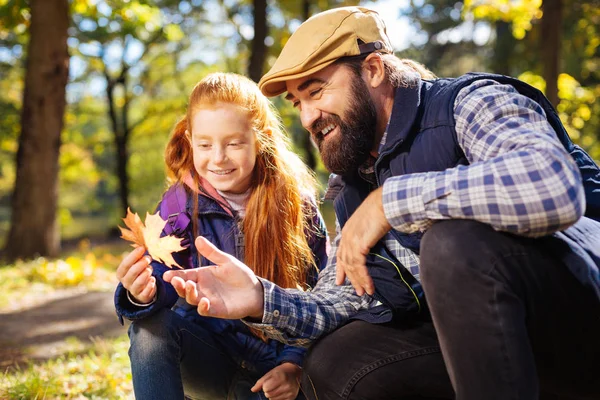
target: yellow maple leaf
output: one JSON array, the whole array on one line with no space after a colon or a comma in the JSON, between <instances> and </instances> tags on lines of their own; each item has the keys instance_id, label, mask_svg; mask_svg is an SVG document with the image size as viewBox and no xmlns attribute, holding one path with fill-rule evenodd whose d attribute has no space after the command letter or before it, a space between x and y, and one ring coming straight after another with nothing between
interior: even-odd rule
<instances>
[{"instance_id":1,"label":"yellow maple leaf","mask_svg":"<svg viewBox=\"0 0 600 400\"><path fill-rule=\"evenodd\" d=\"M162 237L160 236L167 222L161 218L158 212L155 214L146 213L145 225L141 220L137 213L133 213L128 209L126 217L122 219L129 230L119 226L123 239L133 242L133 247L144 246L152 258L162 262L169 267L183 268L172 258L172 253L184 250L181 244L182 239L170 235Z\"/></svg>"}]
</instances>

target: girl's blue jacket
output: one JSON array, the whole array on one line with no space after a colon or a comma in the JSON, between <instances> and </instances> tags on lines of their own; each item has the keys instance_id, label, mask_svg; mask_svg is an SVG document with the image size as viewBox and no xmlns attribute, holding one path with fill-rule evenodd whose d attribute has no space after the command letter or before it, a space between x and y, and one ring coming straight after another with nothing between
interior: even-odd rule
<instances>
[{"instance_id":1,"label":"girl's blue jacket","mask_svg":"<svg viewBox=\"0 0 600 400\"><path fill-rule=\"evenodd\" d=\"M124 318L135 320L145 318L152 315L162 308L169 308L185 318L207 326L217 335L231 335L236 338L233 343L239 344L239 351L252 354L239 354L251 362L254 357L258 359L265 350L265 343L251 333L246 324L239 320L229 320L204 317L198 314L195 306L188 305L185 300L179 297L173 287L162 279L162 275L169 268L160 262L152 261L153 274L156 278L157 286L157 294L156 301L150 305L142 307L132 304L127 295L127 291L120 282L115 293L115 308L122 324ZM199 259L194 243L194 234L189 217L192 213L193 205L182 184L175 184L167 190L158 206L162 218L169 221L162 235L171 234L183 238L183 244L188 246L185 250L173 255L176 260L184 269L210 265L209 261L203 257ZM243 260L243 236L234 217L215 199L210 196L199 194L198 225L200 233L221 250ZM327 260L326 248L328 239L324 222L315 204L309 203L313 211L311 218L312 229L307 232L307 238L314 255L317 268L310 267L307 283L311 288L316 284L318 272L325 267ZM270 339L266 344L277 356L277 364L284 362L291 362L301 366L304 357L305 349L282 344ZM180 209L186 208L183 212L173 209L173 204L177 204L177 196L179 199Z\"/></svg>"}]
</instances>

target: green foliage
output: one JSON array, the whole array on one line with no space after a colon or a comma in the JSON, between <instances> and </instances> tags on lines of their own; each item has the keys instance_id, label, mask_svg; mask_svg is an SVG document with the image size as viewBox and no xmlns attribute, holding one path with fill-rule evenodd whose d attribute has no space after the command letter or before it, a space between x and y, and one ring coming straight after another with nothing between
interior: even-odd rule
<instances>
[{"instance_id":1,"label":"green foliage","mask_svg":"<svg viewBox=\"0 0 600 400\"><path fill-rule=\"evenodd\" d=\"M482 0L467 0L460 2L449 0L411 0L412 8L405 12L426 34L428 39L425 43L416 45L402 52L401 56L412 58L424 63L440 76L456 76L475 69L518 76L545 92L546 85L541 76L543 68L540 49L542 40L540 25L542 0L504 0L500 1ZM562 33L561 74L558 79L560 104L556 108L571 137L590 152L595 159L600 159L600 104L597 100L600 93L600 7L596 1L586 2L563 0L563 27L557 27ZM491 33L489 40L484 43L472 42L473 37L467 34L457 35L454 43L439 41L451 33L458 33L464 24L473 24L477 26L487 26Z\"/></svg>"},{"instance_id":2,"label":"green foliage","mask_svg":"<svg viewBox=\"0 0 600 400\"><path fill-rule=\"evenodd\" d=\"M517 39L523 39L527 32L531 30L535 20L539 20L542 16L541 6L543 0L464 0L463 18L470 18L494 21L500 20L511 23L513 36Z\"/></svg>"}]
</instances>

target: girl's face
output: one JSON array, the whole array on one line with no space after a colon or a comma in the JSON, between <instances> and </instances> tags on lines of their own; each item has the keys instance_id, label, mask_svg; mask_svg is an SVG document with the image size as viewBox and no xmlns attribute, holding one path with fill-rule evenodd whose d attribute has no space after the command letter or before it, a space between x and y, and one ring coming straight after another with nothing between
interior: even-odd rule
<instances>
[{"instance_id":1,"label":"girl's face","mask_svg":"<svg viewBox=\"0 0 600 400\"><path fill-rule=\"evenodd\" d=\"M257 155L256 135L251 128L250 118L246 111L233 104L219 102L214 107L198 109L192 116L191 123L191 142L193 150L194 165L198 174L209 182L214 188L223 192L242 193L249 189Z\"/></svg>"}]
</instances>

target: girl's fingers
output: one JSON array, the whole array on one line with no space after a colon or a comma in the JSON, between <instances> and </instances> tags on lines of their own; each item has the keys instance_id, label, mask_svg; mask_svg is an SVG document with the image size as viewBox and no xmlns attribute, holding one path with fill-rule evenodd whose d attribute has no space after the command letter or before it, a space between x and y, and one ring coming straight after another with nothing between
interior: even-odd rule
<instances>
[{"instance_id":1,"label":"girl's fingers","mask_svg":"<svg viewBox=\"0 0 600 400\"><path fill-rule=\"evenodd\" d=\"M143 289L138 298L144 302L149 302L153 299L156 292L156 278L152 276L149 279L148 283L144 289Z\"/></svg>"},{"instance_id":2,"label":"girl's fingers","mask_svg":"<svg viewBox=\"0 0 600 400\"><path fill-rule=\"evenodd\" d=\"M129 292L137 298L143 291L150 282L151 274L151 270L148 268L146 268L138 275L130 287Z\"/></svg>"},{"instance_id":3,"label":"girl's fingers","mask_svg":"<svg viewBox=\"0 0 600 400\"><path fill-rule=\"evenodd\" d=\"M144 270L148 269L152 272L152 268L149 266L149 262L147 257L143 257L137 262L131 266L125 275L121 280L123 286L131 292L131 287L138 277Z\"/></svg>"},{"instance_id":4,"label":"girl's fingers","mask_svg":"<svg viewBox=\"0 0 600 400\"><path fill-rule=\"evenodd\" d=\"M140 246L136 248L123 258L117 269L116 275L120 282L124 278L127 273L134 263L135 264L144 254L145 248Z\"/></svg>"}]
</instances>

